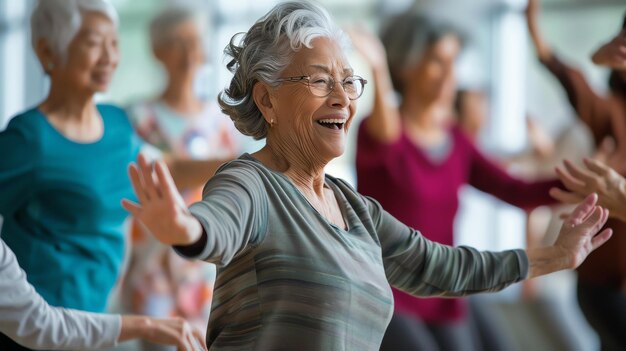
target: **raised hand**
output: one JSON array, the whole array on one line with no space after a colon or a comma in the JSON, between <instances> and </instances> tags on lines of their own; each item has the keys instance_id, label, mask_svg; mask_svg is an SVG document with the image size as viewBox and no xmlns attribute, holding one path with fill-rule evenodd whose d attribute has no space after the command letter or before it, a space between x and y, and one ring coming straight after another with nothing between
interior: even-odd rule
<instances>
[{"instance_id":1,"label":"raised hand","mask_svg":"<svg viewBox=\"0 0 626 351\"><path fill-rule=\"evenodd\" d=\"M385 48L379 38L368 30L363 27L353 27L346 29L346 33L350 36L354 48L359 52L372 68L374 70L387 70L387 61Z\"/></svg>"},{"instance_id":2,"label":"raised hand","mask_svg":"<svg viewBox=\"0 0 626 351\"><path fill-rule=\"evenodd\" d=\"M559 235L553 247L564 252L567 259L566 268L574 269L580 265L590 253L609 240L612 234L612 230L608 228L597 234L607 221L609 215L609 211L601 207L596 205L598 197L595 193L586 197L581 204L577 206L569 217L564 222L559 233Z\"/></svg>"},{"instance_id":3,"label":"raised hand","mask_svg":"<svg viewBox=\"0 0 626 351\"><path fill-rule=\"evenodd\" d=\"M138 165L134 164L129 166L129 174L135 192L139 201L139 205L126 199L122 200L122 206L138 220L161 242L167 245L187 245L196 242L202 234L202 228L200 224L190 213L184 203L165 164L161 161L156 162L153 169L144 156L140 154L138 158Z\"/></svg>"},{"instance_id":4,"label":"raised hand","mask_svg":"<svg viewBox=\"0 0 626 351\"><path fill-rule=\"evenodd\" d=\"M605 66L619 70L626 70L626 30L622 30L617 36L607 43L601 46L592 56L592 61L596 64Z\"/></svg>"},{"instance_id":5,"label":"raised hand","mask_svg":"<svg viewBox=\"0 0 626 351\"><path fill-rule=\"evenodd\" d=\"M608 209L613 217L626 221L626 179L619 174L614 170L598 160L592 159L584 159L586 169L576 166L567 160L564 162L565 169L557 168L557 174L565 186L569 191L553 188L550 192L551 196L563 203L575 203L579 202L586 196L592 193L598 194L599 199L598 204Z\"/></svg>"}]
</instances>

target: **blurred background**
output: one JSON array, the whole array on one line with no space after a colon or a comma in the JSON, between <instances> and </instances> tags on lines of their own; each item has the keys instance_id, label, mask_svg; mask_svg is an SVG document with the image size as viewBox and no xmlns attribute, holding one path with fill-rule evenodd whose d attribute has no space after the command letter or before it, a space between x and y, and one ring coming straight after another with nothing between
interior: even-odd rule
<instances>
[{"instance_id":1,"label":"blurred background","mask_svg":"<svg viewBox=\"0 0 626 351\"><path fill-rule=\"evenodd\" d=\"M529 40L524 14L526 0L326 0L320 1L343 26L364 26L376 32L383 16L412 8L433 17L446 19L460 28L467 42L457 64L459 88L481 92L486 99L485 122L478 135L477 144L487 153L509 166L511 172L531 177L540 176L552 168L559 153L558 148L580 148L592 153L589 133L575 123L576 118L560 85L538 61ZM207 61L196 77L195 90L201 96L212 100L229 81L229 73L225 68L223 49L234 33L245 31L278 1L272 0L209 0L187 1L163 0L111 0L120 15L119 40L122 58L109 91L96 99L124 106L155 96L164 88L165 75L151 53L148 29L149 20L164 6L177 2L195 6L204 14ZM568 349L552 337L555 328L583 350L597 349L597 338L582 317L575 302L574 272L563 272L540 280L531 289L517 285L499 294L484 296L500 314L504 322L513 332L517 349ZM543 0L540 23L543 36L561 58L581 70L592 86L600 93L606 92L608 72L591 64L590 54L619 30L626 8L626 0ZM34 0L0 0L0 131L13 115L37 104L45 96L48 83L31 47L28 23ZM484 249L497 250L525 246L530 236L539 235L539 241L548 240L542 234L551 230L549 210L538 210L530 215L470 188L463 190L462 209L456 223L456 242ZM328 172L355 183L353 135L347 154L329 166ZM553 158L537 158L528 131L527 118L555 150ZM355 52L349 56L356 73L371 81L369 69L362 58ZM364 97L359 101L358 120L370 112L373 87L367 85ZM539 298L556 311L556 321L537 316L533 311L546 307L534 303ZM262 144L250 140L246 145L247 151L253 151ZM1 157L12 150L0 150Z\"/></svg>"}]
</instances>

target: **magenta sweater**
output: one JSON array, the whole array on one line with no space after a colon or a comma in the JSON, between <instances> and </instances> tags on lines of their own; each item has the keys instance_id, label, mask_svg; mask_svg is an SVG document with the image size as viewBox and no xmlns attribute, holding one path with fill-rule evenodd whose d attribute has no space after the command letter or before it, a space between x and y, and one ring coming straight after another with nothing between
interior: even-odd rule
<instances>
[{"instance_id":1,"label":"magenta sweater","mask_svg":"<svg viewBox=\"0 0 626 351\"><path fill-rule=\"evenodd\" d=\"M554 202L548 193L549 188L562 185L558 180L545 181L532 183L513 178L479 152L470 140L465 137L461 131L455 128L451 129L451 146L448 155L438 162L434 162L403 133L397 141L388 144L382 143L371 137L364 127L365 123L361 123L357 140L356 166L358 182L358 190L361 194L373 197L381 203L384 209L404 223L418 230L426 237L434 241L453 246L453 222L459 206L458 190L467 183L512 205L526 209ZM429 323L444 322L459 320L465 316L466 305L464 299L416 298L394 288L395 312L412 314Z\"/></svg>"}]
</instances>

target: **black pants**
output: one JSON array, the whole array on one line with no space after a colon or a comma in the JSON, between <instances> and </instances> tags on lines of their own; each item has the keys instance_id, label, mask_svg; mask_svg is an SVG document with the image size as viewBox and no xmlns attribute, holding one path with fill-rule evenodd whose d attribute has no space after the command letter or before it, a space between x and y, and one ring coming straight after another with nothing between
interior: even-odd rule
<instances>
[{"instance_id":1,"label":"black pants","mask_svg":"<svg viewBox=\"0 0 626 351\"><path fill-rule=\"evenodd\" d=\"M469 317L459 322L436 324L429 324L411 316L399 314L394 314L384 336L380 351L395 351L399 350L416 351L494 351L512 350L512 340L500 324L498 319L490 311L492 307L484 304L480 299L469 299Z\"/></svg>"},{"instance_id":2,"label":"black pants","mask_svg":"<svg viewBox=\"0 0 626 351\"><path fill-rule=\"evenodd\" d=\"M578 282L577 288L578 302L587 320L597 333L600 339L602 351L622 350L626 350L626 293L617 288L613 288L599 285L587 284Z\"/></svg>"},{"instance_id":3,"label":"black pants","mask_svg":"<svg viewBox=\"0 0 626 351\"><path fill-rule=\"evenodd\" d=\"M5 351L30 351L31 349L26 348L16 343L11 339L7 336L1 333L0 334L0 350Z\"/></svg>"}]
</instances>

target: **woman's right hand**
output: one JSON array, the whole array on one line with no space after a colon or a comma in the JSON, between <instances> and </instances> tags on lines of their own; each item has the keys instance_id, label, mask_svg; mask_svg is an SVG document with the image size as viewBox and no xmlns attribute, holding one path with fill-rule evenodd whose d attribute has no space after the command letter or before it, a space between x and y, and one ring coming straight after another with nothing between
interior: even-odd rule
<instances>
[{"instance_id":1,"label":"woman's right hand","mask_svg":"<svg viewBox=\"0 0 626 351\"><path fill-rule=\"evenodd\" d=\"M626 70L626 30L623 30L610 41L599 48L592 56L592 60L595 64L609 67L618 70Z\"/></svg>"},{"instance_id":2,"label":"woman's right hand","mask_svg":"<svg viewBox=\"0 0 626 351\"><path fill-rule=\"evenodd\" d=\"M387 70L387 60L385 48L379 38L364 27L354 27L346 30L346 32L349 36L355 49L359 52L375 72L379 70Z\"/></svg>"},{"instance_id":3,"label":"woman's right hand","mask_svg":"<svg viewBox=\"0 0 626 351\"><path fill-rule=\"evenodd\" d=\"M139 201L139 205L126 199L122 200L122 206L150 231L155 238L167 245L189 245L200 239L203 230L198 220L191 215L176 187L167 167L162 161L155 161L153 170L151 165L147 162L146 157L140 154L138 158L138 164L129 165L129 174L134 190Z\"/></svg>"},{"instance_id":4,"label":"woman's right hand","mask_svg":"<svg viewBox=\"0 0 626 351\"><path fill-rule=\"evenodd\" d=\"M196 351L208 349L202 332L196 328L192 327L188 322L181 318L166 318L160 319L143 316L122 316L122 322L121 331L117 342L122 342L138 338L155 344L172 345L176 346L177 351Z\"/></svg>"}]
</instances>

